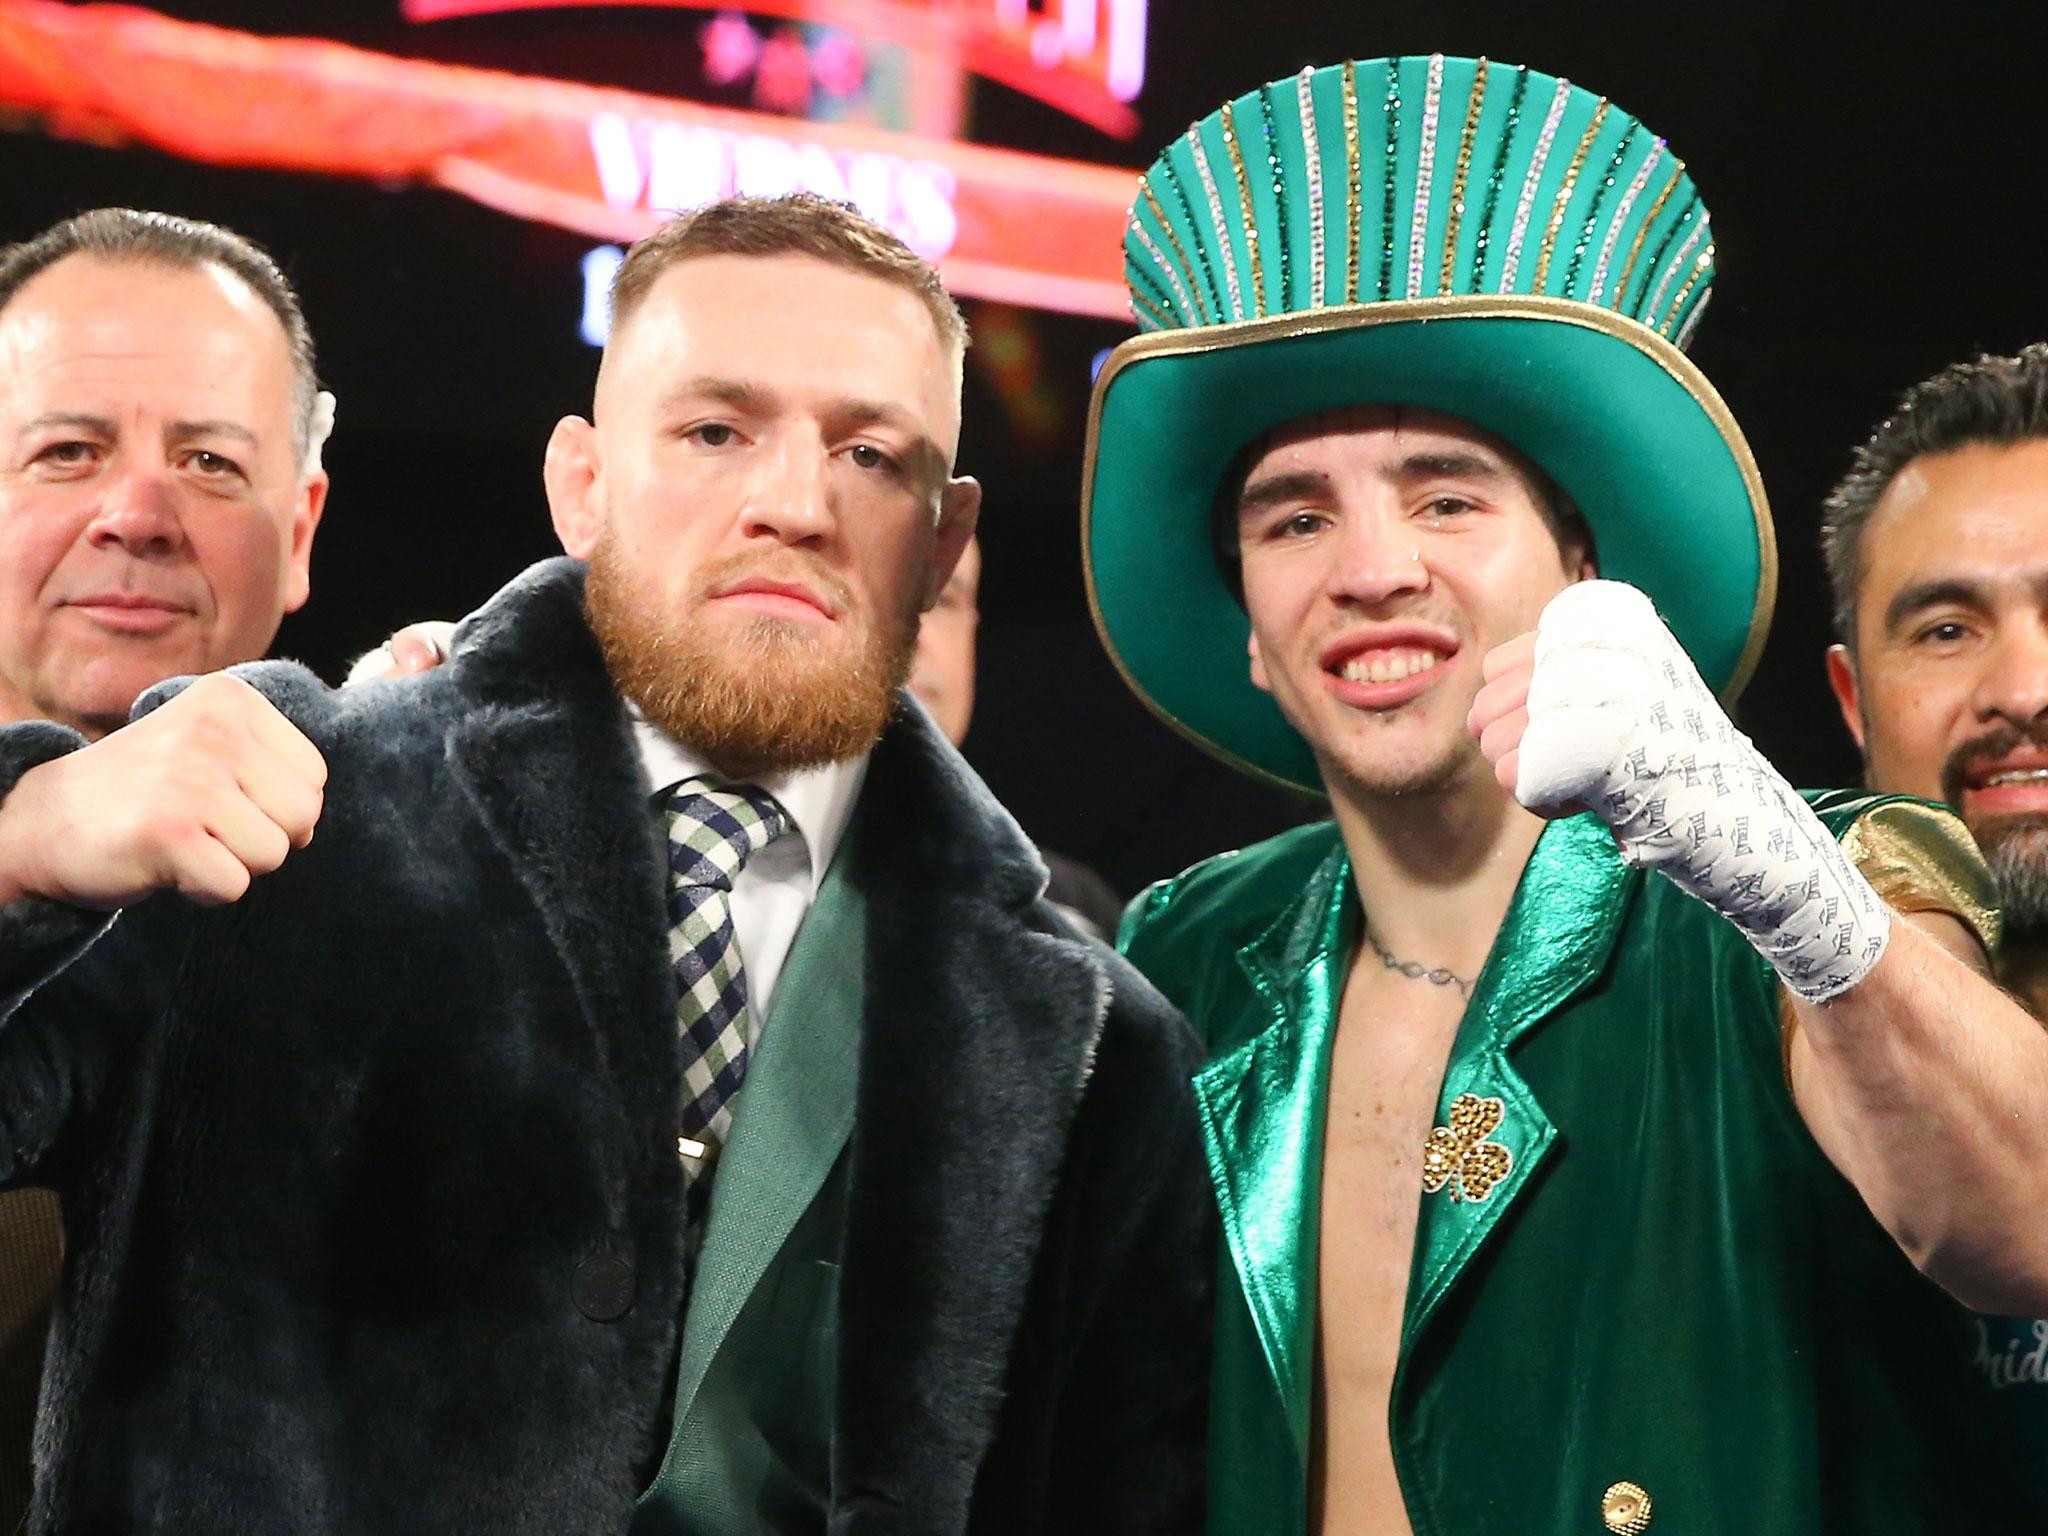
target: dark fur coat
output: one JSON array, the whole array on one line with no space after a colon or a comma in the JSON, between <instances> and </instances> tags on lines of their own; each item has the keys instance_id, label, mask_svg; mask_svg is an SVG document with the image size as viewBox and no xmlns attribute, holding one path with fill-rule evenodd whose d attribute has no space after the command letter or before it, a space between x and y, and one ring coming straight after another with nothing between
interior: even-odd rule
<instances>
[{"instance_id":1,"label":"dark fur coat","mask_svg":"<svg viewBox=\"0 0 2048 1536\"><path fill-rule=\"evenodd\" d=\"M328 756L329 796L315 839L236 905L208 911L159 895L112 922L31 901L0 911L0 1005L20 1004L0 1031L0 1178L62 1190L71 1245L45 1388L35 1532L621 1533L627 1528L675 1353L683 1289L676 1133L680 1083L658 846L642 801L626 719L580 614L581 568L556 561L530 571L464 627L451 663L421 680L336 694L296 667L243 670ZM1193 1042L1181 1020L1119 959L1072 936L1039 900L1045 872L1014 824L918 712L906 711L876 750L856 814L888 829L858 875L867 900L869 961L842 1271L831 1530L846 1533L1151 1532L1199 1528L1213 1238L1192 1097ZM75 741L47 726L0 729L0 789ZM632 1275L625 1314L596 1322L575 1301L592 1258Z\"/></svg>"}]
</instances>

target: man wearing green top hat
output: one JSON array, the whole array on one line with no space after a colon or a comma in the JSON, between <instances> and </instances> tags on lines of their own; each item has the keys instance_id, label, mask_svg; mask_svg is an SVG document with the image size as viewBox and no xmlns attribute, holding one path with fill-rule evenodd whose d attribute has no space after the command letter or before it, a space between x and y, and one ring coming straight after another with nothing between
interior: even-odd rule
<instances>
[{"instance_id":1,"label":"man wearing green top hat","mask_svg":"<svg viewBox=\"0 0 2048 1536\"><path fill-rule=\"evenodd\" d=\"M1313 69L1232 101L1169 148L1145 177L1125 244L1139 336L1104 366L1092 410L1083 535L1102 637L1140 698L1191 739L1252 775L1327 796L1333 819L1202 864L1139 898L1122 944L1208 1038L1196 1087L1224 1233L1212 1433L1211 1528L1220 1532L1915 1532L2002 1529L1999 1493L1971 1452L1962 1315L1935 1282L1975 1305L2029 1311L2048 1298L2048 1247L2036 1222L2048 1177L2048 1040L1981 975L1997 933L1982 866L1955 819L1918 801L1791 791L1722 713L1757 658L1775 586L1771 523L1754 462L1726 407L1680 348L1705 306L1714 255L1706 211L1667 145L1602 98L1527 69L1431 56Z\"/></svg>"}]
</instances>

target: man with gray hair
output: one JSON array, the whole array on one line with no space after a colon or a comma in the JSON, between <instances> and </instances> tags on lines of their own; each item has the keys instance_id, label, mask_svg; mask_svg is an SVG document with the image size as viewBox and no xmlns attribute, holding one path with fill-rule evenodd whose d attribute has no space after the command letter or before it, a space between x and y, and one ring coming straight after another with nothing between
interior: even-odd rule
<instances>
[{"instance_id":1,"label":"man with gray hair","mask_svg":"<svg viewBox=\"0 0 2048 1536\"><path fill-rule=\"evenodd\" d=\"M1945 801L1956 809L1984 852L2005 919L1996 978L2038 1018L2048 1018L2048 343L1957 364L1910 388L1856 454L1850 471L1826 501L1822 538L1837 637L1827 656L1829 677L1848 729L1864 755L1867 787ZM1994 1411L1984 1421L1998 1438L1985 1452L2010 1475L2039 1467L2048 1436L2048 1318L1975 1318L1975 1365ZM2048 1476L2033 1473L2035 1524L2048 1517Z\"/></svg>"},{"instance_id":2,"label":"man with gray hair","mask_svg":"<svg viewBox=\"0 0 2048 1536\"><path fill-rule=\"evenodd\" d=\"M313 345L297 296L277 264L250 240L219 226L154 212L108 207L75 216L0 252L0 722L48 718L96 739L126 722L133 699L159 681L261 657L286 613L306 600L310 546L329 489L318 451L332 417L332 398L317 391ZM44 1189L17 1189L0 1196L0 1529L14 1530L29 1499L31 1439L47 1324L63 1248L56 1198Z\"/></svg>"}]
</instances>

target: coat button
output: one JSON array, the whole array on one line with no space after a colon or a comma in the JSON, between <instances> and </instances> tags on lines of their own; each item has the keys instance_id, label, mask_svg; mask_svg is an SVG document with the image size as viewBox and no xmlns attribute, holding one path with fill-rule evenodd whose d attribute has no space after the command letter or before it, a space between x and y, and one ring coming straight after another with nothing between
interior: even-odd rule
<instances>
[{"instance_id":1,"label":"coat button","mask_svg":"<svg viewBox=\"0 0 2048 1536\"><path fill-rule=\"evenodd\" d=\"M1622 1536L1639 1536L1651 1525L1652 1501L1648 1491L1632 1481L1620 1481L1611 1485L1604 1493L1601 1508L1602 1518L1607 1529Z\"/></svg>"},{"instance_id":2,"label":"coat button","mask_svg":"<svg viewBox=\"0 0 2048 1536\"><path fill-rule=\"evenodd\" d=\"M576 1265L572 1283L572 1298L579 1312L594 1322L611 1322L621 1317L630 1309L637 1291L633 1268L623 1258L611 1253L596 1253L585 1258Z\"/></svg>"}]
</instances>

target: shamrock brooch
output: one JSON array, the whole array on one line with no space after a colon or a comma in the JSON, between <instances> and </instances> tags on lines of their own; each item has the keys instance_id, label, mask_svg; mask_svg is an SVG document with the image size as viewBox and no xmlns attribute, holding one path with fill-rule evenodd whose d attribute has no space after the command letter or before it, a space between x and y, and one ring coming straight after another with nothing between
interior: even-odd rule
<instances>
[{"instance_id":1,"label":"shamrock brooch","mask_svg":"<svg viewBox=\"0 0 2048 1536\"><path fill-rule=\"evenodd\" d=\"M1500 1098L1460 1094L1450 1105L1449 1125L1432 1128L1424 1149L1422 1179L1424 1191L1432 1194L1449 1185L1452 1200L1484 1201L1513 1167L1513 1156L1506 1146L1486 1139L1504 1122L1504 1105Z\"/></svg>"}]
</instances>

